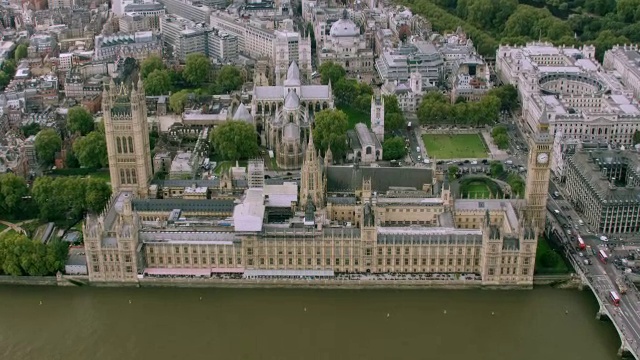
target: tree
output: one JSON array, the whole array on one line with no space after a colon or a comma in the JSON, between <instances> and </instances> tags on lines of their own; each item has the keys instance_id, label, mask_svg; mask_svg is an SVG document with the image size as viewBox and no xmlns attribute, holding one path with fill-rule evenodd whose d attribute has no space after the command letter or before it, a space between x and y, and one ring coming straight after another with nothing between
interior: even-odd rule
<instances>
[{"instance_id":1,"label":"tree","mask_svg":"<svg viewBox=\"0 0 640 360\"><path fill-rule=\"evenodd\" d=\"M53 241L46 245L40 242L33 241L24 235L16 232L10 232L0 235L0 272L7 275L18 276L26 275L33 276L39 276L52 275L64 269L65 264L68 256L68 244L59 240Z\"/></svg>"},{"instance_id":2,"label":"tree","mask_svg":"<svg viewBox=\"0 0 640 360\"><path fill-rule=\"evenodd\" d=\"M490 164L490 173L493 178L498 177L504 173L504 168L502 163L498 161L492 161Z\"/></svg>"},{"instance_id":3,"label":"tree","mask_svg":"<svg viewBox=\"0 0 640 360\"><path fill-rule=\"evenodd\" d=\"M8 173L0 175L0 213L9 216L15 216L17 212L19 212L24 197L28 195L28 187L26 182L23 178L19 177L12 173Z\"/></svg>"},{"instance_id":4,"label":"tree","mask_svg":"<svg viewBox=\"0 0 640 360\"><path fill-rule=\"evenodd\" d=\"M502 86L496 87L490 90L486 95L494 96L500 100L500 110L505 111L512 111L518 108L518 93L516 88L512 84L508 84Z\"/></svg>"},{"instance_id":5,"label":"tree","mask_svg":"<svg viewBox=\"0 0 640 360\"><path fill-rule=\"evenodd\" d=\"M37 135L37 134L41 129L40 125L38 123L34 122L27 125L21 127L20 130L22 134L25 138L27 138L33 135Z\"/></svg>"},{"instance_id":6,"label":"tree","mask_svg":"<svg viewBox=\"0 0 640 360\"><path fill-rule=\"evenodd\" d=\"M540 264L542 268L551 269L555 268L562 260L558 254L555 251L551 250L545 250L540 256Z\"/></svg>"},{"instance_id":7,"label":"tree","mask_svg":"<svg viewBox=\"0 0 640 360\"><path fill-rule=\"evenodd\" d=\"M318 68L318 72L321 77L321 83L326 85L330 82L335 86L338 82L338 81L342 79L346 76L346 72L344 68L338 64L334 63L330 61L326 61Z\"/></svg>"},{"instance_id":8,"label":"tree","mask_svg":"<svg viewBox=\"0 0 640 360\"><path fill-rule=\"evenodd\" d=\"M99 213L103 210L111 195L111 188L106 182L101 179L91 178L85 179L86 191L85 206L87 210L94 213Z\"/></svg>"},{"instance_id":9,"label":"tree","mask_svg":"<svg viewBox=\"0 0 640 360\"><path fill-rule=\"evenodd\" d=\"M9 75L8 74L4 72L0 72L0 90L2 90L9 84L11 79Z\"/></svg>"},{"instance_id":10,"label":"tree","mask_svg":"<svg viewBox=\"0 0 640 360\"><path fill-rule=\"evenodd\" d=\"M617 0L617 13L620 19L625 22L629 23L636 22L640 21L640 0Z\"/></svg>"},{"instance_id":11,"label":"tree","mask_svg":"<svg viewBox=\"0 0 640 360\"><path fill-rule=\"evenodd\" d=\"M399 27L398 32L399 39L401 42L405 42L411 35L411 31L410 27L406 24L404 24Z\"/></svg>"},{"instance_id":12,"label":"tree","mask_svg":"<svg viewBox=\"0 0 640 360\"><path fill-rule=\"evenodd\" d=\"M140 74L145 81L149 75L156 70L164 70L164 65L162 60L159 56L153 55L145 59L140 65ZM146 87L145 90L146 92Z\"/></svg>"},{"instance_id":13,"label":"tree","mask_svg":"<svg viewBox=\"0 0 640 360\"><path fill-rule=\"evenodd\" d=\"M235 90L239 90L244 82L241 71L237 67L230 65L224 65L221 69L217 75L216 83L220 92L224 93L228 93Z\"/></svg>"},{"instance_id":14,"label":"tree","mask_svg":"<svg viewBox=\"0 0 640 360\"><path fill-rule=\"evenodd\" d=\"M136 69L138 64L137 63L136 59L131 57L127 57L124 62L122 66L122 72L121 74L123 79L128 79L133 73Z\"/></svg>"},{"instance_id":15,"label":"tree","mask_svg":"<svg viewBox=\"0 0 640 360\"><path fill-rule=\"evenodd\" d=\"M401 109L400 108L396 95L384 95L385 115L385 132L392 132L401 129L405 124L405 118Z\"/></svg>"},{"instance_id":16,"label":"tree","mask_svg":"<svg viewBox=\"0 0 640 360\"><path fill-rule=\"evenodd\" d=\"M186 63L183 73L184 78L191 84L195 86L199 86L208 80L211 69L211 63L209 59L205 55L198 53L192 53L187 56Z\"/></svg>"},{"instance_id":17,"label":"tree","mask_svg":"<svg viewBox=\"0 0 640 360\"><path fill-rule=\"evenodd\" d=\"M15 74L17 66L16 61L12 59L10 59L5 61L2 65L3 72L4 72L9 76L10 80Z\"/></svg>"},{"instance_id":18,"label":"tree","mask_svg":"<svg viewBox=\"0 0 640 360\"><path fill-rule=\"evenodd\" d=\"M14 53L14 57L16 61L20 61L21 59L26 58L28 54L28 50L27 45L23 44L21 44L17 46Z\"/></svg>"},{"instance_id":19,"label":"tree","mask_svg":"<svg viewBox=\"0 0 640 360\"><path fill-rule=\"evenodd\" d=\"M383 158L386 160L396 160L404 158L406 154L405 142L403 138L395 136L397 137L386 138L383 144Z\"/></svg>"},{"instance_id":20,"label":"tree","mask_svg":"<svg viewBox=\"0 0 640 360\"><path fill-rule=\"evenodd\" d=\"M459 171L459 167L455 165L452 165L448 167L448 176L450 181L454 180L456 177Z\"/></svg>"},{"instance_id":21,"label":"tree","mask_svg":"<svg viewBox=\"0 0 640 360\"><path fill-rule=\"evenodd\" d=\"M507 178L507 182L510 186L512 191L513 196L524 196L525 184L524 180L517 174L515 173L510 173L508 177Z\"/></svg>"},{"instance_id":22,"label":"tree","mask_svg":"<svg viewBox=\"0 0 640 360\"><path fill-rule=\"evenodd\" d=\"M506 127L500 125L493 128L491 133L495 144L499 149L504 149L508 148L508 143L509 145L507 131Z\"/></svg>"},{"instance_id":23,"label":"tree","mask_svg":"<svg viewBox=\"0 0 640 360\"><path fill-rule=\"evenodd\" d=\"M348 120L346 114L340 110L331 109L327 109L316 113L315 120L315 126L313 130L313 138L315 146L324 154L330 146L334 159L342 159L346 153L346 143L347 139L346 134L348 127Z\"/></svg>"},{"instance_id":24,"label":"tree","mask_svg":"<svg viewBox=\"0 0 640 360\"><path fill-rule=\"evenodd\" d=\"M504 132L493 137L493 140L495 144L498 148L503 150L508 148L509 147L508 136Z\"/></svg>"},{"instance_id":25,"label":"tree","mask_svg":"<svg viewBox=\"0 0 640 360\"><path fill-rule=\"evenodd\" d=\"M189 93L187 90L182 90L180 91L175 93L170 96L169 101L169 105L172 111L173 111L178 114L183 112L186 104Z\"/></svg>"},{"instance_id":26,"label":"tree","mask_svg":"<svg viewBox=\"0 0 640 360\"><path fill-rule=\"evenodd\" d=\"M52 128L48 128L39 132L35 140L35 146L36 154L40 162L46 165L52 165L55 159L55 154L61 150L62 142L60 135Z\"/></svg>"},{"instance_id":27,"label":"tree","mask_svg":"<svg viewBox=\"0 0 640 360\"><path fill-rule=\"evenodd\" d=\"M84 136L93 130L95 125L93 117L88 110L81 106L76 106L68 110L67 124L67 128L71 134L79 133Z\"/></svg>"},{"instance_id":28,"label":"tree","mask_svg":"<svg viewBox=\"0 0 640 360\"><path fill-rule=\"evenodd\" d=\"M636 130L633 135L633 145L640 144L640 131L638 130Z\"/></svg>"},{"instance_id":29,"label":"tree","mask_svg":"<svg viewBox=\"0 0 640 360\"><path fill-rule=\"evenodd\" d=\"M155 70L149 74L144 81L144 87L146 95L161 95L169 93L171 86L171 81L168 72L165 70Z\"/></svg>"},{"instance_id":30,"label":"tree","mask_svg":"<svg viewBox=\"0 0 640 360\"><path fill-rule=\"evenodd\" d=\"M225 159L232 160L247 159L257 155L259 151L257 140L258 135L253 125L242 121L228 121L221 125L214 128L212 135L212 141L215 152Z\"/></svg>"},{"instance_id":31,"label":"tree","mask_svg":"<svg viewBox=\"0 0 640 360\"><path fill-rule=\"evenodd\" d=\"M103 168L108 166L108 159L105 135L104 133L97 131L93 131L87 135L77 139L73 145L73 151L79 162L82 167L93 168Z\"/></svg>"}]
</instances>

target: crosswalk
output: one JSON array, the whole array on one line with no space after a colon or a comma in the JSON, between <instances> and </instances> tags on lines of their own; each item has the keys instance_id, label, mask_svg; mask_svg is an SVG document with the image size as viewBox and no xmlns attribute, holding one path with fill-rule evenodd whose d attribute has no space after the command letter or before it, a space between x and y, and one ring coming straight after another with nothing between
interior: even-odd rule
<instances>
[{"instance_id":1,"label":"crosswalk","mask_svg":"<svg viewBox=\"0 0 640 360\"><path fill-rule=\"evenodd\" d=\"M615 289L609 278L605 275L593 275L591 276L592 280L592 284L595 289L599 291L606 292L610 292L608 291L616 290Z\"/></svg>"}]
</instances>

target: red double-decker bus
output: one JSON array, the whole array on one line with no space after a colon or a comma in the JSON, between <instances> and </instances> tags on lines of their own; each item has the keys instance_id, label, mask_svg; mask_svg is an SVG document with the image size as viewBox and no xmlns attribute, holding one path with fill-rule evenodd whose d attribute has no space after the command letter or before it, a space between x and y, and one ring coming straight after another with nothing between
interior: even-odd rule
<instances>
[{"instance_id":1,"label":"red double-decker bus","mask_svg":"<svg viewBox=\"0 0 640 360\"><path fill-rule=\"evenodd\" d=\"M619 294L615 291L610 291L609 298L610 296L610 299L615 306L619 306L620 302L620 298Z\"/></svg>"},{"instance_id":2,"label":"red double-decker bus","mask_svg":"<svg viewBox=\"0 0 640 360\"><path fill-rule=\"evenodd\" d=\"M577 245L580 250L584 250L586 247L586 245L582 238L579 235L577 238Z\"/></svg>"},{"instance_id":3,"label":"red double-decker bus","mask_svg":"<svg viewBox=\"0 0 640 360\"><path fill-rule=\"evenodd\" d=\"M604 250L599 250L598 253L598 257L601 262L605 264L607 263L608 256L605 252Z\"/></svg>"}]
</instances>

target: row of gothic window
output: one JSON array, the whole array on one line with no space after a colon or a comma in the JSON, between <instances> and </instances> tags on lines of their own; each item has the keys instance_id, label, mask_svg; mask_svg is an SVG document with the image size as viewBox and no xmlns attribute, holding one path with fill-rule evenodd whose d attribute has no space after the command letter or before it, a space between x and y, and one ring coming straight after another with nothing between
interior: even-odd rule
<instances>
[{"instance_id":1,"label":"row of gothic window","mask_svg":"<svg viewBox=\"0 0 640 360\"><path fill-rule=\"evenodd\" d=\"M117 154L121 154L134 153L133 140L131 136L127 137L116 137Z\"/></svg>"},{"instance_id":2,"label":"row of gothic window","mask_svg":"<svg viewBox=\"0 0 640 360\"><path fill-rule=\"evenodd\" d=\"M136 171L135 169L120 169L120 183L123 184L137 184L137 180Z\"/></svg>"}]
</instances>

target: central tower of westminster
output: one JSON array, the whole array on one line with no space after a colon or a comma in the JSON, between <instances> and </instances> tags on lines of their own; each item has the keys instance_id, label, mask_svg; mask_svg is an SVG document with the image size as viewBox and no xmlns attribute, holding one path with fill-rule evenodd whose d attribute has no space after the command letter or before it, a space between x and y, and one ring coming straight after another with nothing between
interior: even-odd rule
<instances>
[{"instance_id":1,"label":"central tower of westminster","mask_svg":"<svg viewBox=\"0 0 640 360\"><path fill-rule=\"evenodd\" d=\"M537 239L544 228L550 162L549 137L543 129L531 139L525 199L456 199L444 173L435 166L401 167L334 165L330 149L323 155L315 146L311 134L305 151L300 183L265 180L249 183L239 167L212 179L166 180L151 181L152 172L144 89L141 81L131 85L117 84L112 80L103 93L103 109L113 196L102 213L88 215L83 229L90 281L138 283L149 276L161 275L198 277L207 282L213 273L241 273L250 280L275 271L295 274L298 278L320 273L330 277L340 273L377 274L404 273L453 273L471 277L483 286L532 287Z\"/></svg>"},{"instance_id":2,"label":"central tower of westminster","mask_svg":"<svg viewBox=\"0 0 640 360\"><path fill-rule=\"evenodd\" d=\"M146 99L142 81L138 79L137 86L133 84L129 87L122 82L118 87L112 78L108 88L104 88L102 98L102 109L104 116L105 131L111 182L113 192L128 191L140 198L146 198L152 173L149 139L149 127L147 121Z\"/></svg>"}]
</instances>

